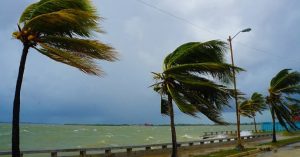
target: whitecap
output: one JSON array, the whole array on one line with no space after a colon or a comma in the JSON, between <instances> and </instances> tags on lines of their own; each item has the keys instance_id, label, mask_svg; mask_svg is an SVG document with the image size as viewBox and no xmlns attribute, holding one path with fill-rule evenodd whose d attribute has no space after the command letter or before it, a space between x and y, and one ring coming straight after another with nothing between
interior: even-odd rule
<instances>
[{"instance_id":1,"label":"whitecap","mask_svg":"<svg viewBox=\"0 0 300 157\"><path fill-rule=\"evenodd\" d=\"M109 138L113 137L113 135L104 135Z\"/></svg>"},{"instance_id":2,"label":"whitecap","mask_svg":"<svg viewBox=\"0 0 300 157\"><path fill-rule=\"evenodd\" d=\"M24 129L23 132L31 132L28 130Z\"/></svg>"},{"instance_id":3,"label":"whitecap","mask_svg":"<svg viewBox=\"0 0 300 157\"><path fill-rule=\"evenodd\" d=\"M77 129L73 130L73 132L78 132L80 130L75 130Z\"/></svg>"},{"instance_id":4,"label":"whitecap","mask_svg":"<svg viewBox=\"0 0 300 157\"><path fill-rule=\"evenodd\" d=\"M10 133L0 133L0 136L10 136L12 134Z\"/></svg>"},{"instance_id":5,"label":"whitecap","mask_svg":"<svg viewBox=\"0 0 300 157\"><path fill-rule=\"evenodd\" d=\"M154 137L150 136L145 139L148 141L154 139Z\"/></svg>"},{"instance_id":6,"label":"whitecap","mask_svg":"<svg viewBox=\"0 0 300 157\"><path fill-rule=\"evenodd\" d=\"M194 138L193 137L187 134L183 134L185 135L181 136L183 138L190 139Z\"/></svg>"},{"instance_id":7,"label":"whitecap","mask_svg":"<svg viewBox=\"0 0 300 157\"><path fill-rule=\"evenodd\" d=\"M253 134L249 131L241 131L240 134L242 136L249 136Z\"/></svg>"},{"instance_id":8,"label":"whitecap","mask_svg":"<svg viewBox=\"0 0 300 157\"><path fill-rule=\"evenodd\" d=\"M94 132L97 132L97 129L93 129Z\"/></svg>"}]
</instances>

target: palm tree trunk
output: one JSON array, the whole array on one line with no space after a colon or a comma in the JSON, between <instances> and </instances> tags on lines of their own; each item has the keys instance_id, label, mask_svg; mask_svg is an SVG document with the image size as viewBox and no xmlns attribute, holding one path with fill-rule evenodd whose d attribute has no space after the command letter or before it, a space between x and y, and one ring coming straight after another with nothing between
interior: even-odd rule
<instances>
[{"instance_id":1,"label":"palm tree trunk","mask_svg":"<svg viewBox=\"0 0 300 157\"><path fill-rule=\"evenodd\" d=\"M20 94L22 83L25 66L27 56L29 48L29 46L28 44L24 44L23 50L19 67L19 71L17 80L15 94L13 108L13 113L12 132L12 157L20 157L20 139L19 130L20 112Z\"/></svg>"},{"instance_id":2,"label":"palm tree trunk","mask_svg":"<svg viewBox=\"0 0 300 157\"><path fill-rule=\"evenodd\" d=\"M257 129L255 117L254 115L253 117L255 129L255 133L257 133Z\"/></svg>"},{"instance_id":3,"label":"palm tree trunk","mask_svg":"<svg viewBox=\"0 0 300 157\"><path fill-rule=\"evenodd\" d=\"M171 157L177 157L177 148L176 133L174 119L174 114L172 102L172 98L170 94L168 94L168 103L169 107L170 119L170 123L172 138L172 153Z\"/></svg>"},{"instance_id":4,"label":"palm tree trunk","mask_svg":"<svg viewBox=\"0 0 300 157\"><path fill-rule=\"evenodd\" d=\"M277 142L276 135L275 122L274 108L272 106L271 111L272 120L273 128L273 137L272 142Z\"/></svg>"}]
</instances>

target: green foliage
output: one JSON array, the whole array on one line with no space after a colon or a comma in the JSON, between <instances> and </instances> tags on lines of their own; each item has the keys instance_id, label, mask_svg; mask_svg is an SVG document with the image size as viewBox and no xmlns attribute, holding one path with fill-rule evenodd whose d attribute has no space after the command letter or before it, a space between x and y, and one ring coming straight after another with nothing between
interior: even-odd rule
<instances>
[{"instance_id":1,"label":"green foliage","mask_svg":"<svg viewBox=\"0 0 300 157\"><path fill-rule=\"evenodd\" d=\"M25 9L20 18L19 22L22 23L32 19L33 18L37 16L50 13L55 12L66 9L71 9L80 10L88 12L95 12L96 10L90 5L90 1L88 0L62 0L64 1L58 0L40 0L39 2L31 4Z\"/></svg>"},{"instance_id":2,"label":"green foliage","mask_svg":"<svg viewBox=\"0 0 300 157\"><path fill-rule=\"evenodd\" d=\"M191 157L222 157L238 154L244 152L250 151L253 150L257 149L255 148L245 148L245 149L241 151L236 149L232 149L222 150L215 152L209 153L211 154L203 155L197 155Z\"/></svg>"},{"instance_id":3,"label":"green foliage","mask_svg":"<svg viewBox=\"0 0 300 157\"><path fill-rule=\"evenodd\" d=\"M92 36L94 32L104 32L98 27L98 23L101 18L96 14L96 10L91 4L90 0L41 0L30 5L25 9L20 18L19 31L13 33L13 36L46 56L56 61L75 67L88 74L97 75L101 75L101 71L97 66L95 62L96 59L111 61L117 60L116 53L112 47L99 41L87 39Z\"/></svg>"},{"instance_id":4,"label":"green foliage","mask_svg":"<svg viewBox=\"0 0 300 157\"><path fill-rule=\"evenodd\" d=\"M272 145L274 147L281 147L291 144L295 143L300 142L300 136L298 136L296 137L291 138L280 140L279 139L276 143L272 142L265 143L259 144L259 146L264 145Z\"/></svg>"},{"instance_id":5,"label":"green foliage","mask_svg":"<svg viewBox=\"0 0 300 157\"><path fill-rule=\"evenodd\" d=\"M166 108L167 102L167 96L170 95L172 99L183 113L196 117L199 112L203 114L211 120L217 123L225 124L220 115L223 108L228 105L228 100L232 97L233 93L231 89L227 88L224 84L231 83L232 79L232 71L234 70L239 71L243 69L235 67L225 63L224 54L227 47L226 43L216 40L212 40L204 43L196 42L192 42L184 44L179 47L165 58L163 68L163 73L153 73L156 83L152 86L156 92L158 92L162 97L161 103L162 109L162 113L168 115Z\"/></svg>"},{"instance_id":6,"label":"green foliage","mask_svg":"<svg viewBox=\"0 0 300 157\"><path fill-rule=\"evenodd\" d=\"M288 126L289 126L293 129L297 129L297 127L294 123L292 117L292 112L289 106L293 102L299 102L299 100L292 97L300 94L300 73L295 71L291 71L291 69L283 69L272 79L270 85L269 90L269 94L267 97L267 102L270 106L271 108L271 112L275 114L280 124L286 128L286 130L289 130Z\"/></svg>"},{"instance_id":7,"label":"green foliage","mask_svg":"<svg viewBox=\"0 0 300 157\"><path fill-rule=\"evenodd\" d=\"M247 99L240 103L239 111L242 116L247 116L245 117L253 118L255 116L256 112L260 112L258 113L262 114L261 112L267 108L265 102L263 95L256 92L254 93L253 93L250 99Z\"/></svg>"},{"instance_id":8,"label":"green foliage","mask_svg":"<svg viewBox=\"0 0 300 157\"><path fill-rule=\"evenodd\" d=\"M298 130L296 131L282 131L281 135L284 136L299 136L300 135L300 131Z\"/></svg>"},{"instance_id":9,"label":"green foliage","mask_svg":"<svg viewBox=\"0 0 300 157\"><path fill-rule=\"evenodd\" d=\"M79 52L83 54L87 57L101 59L109 61L113 61L116 60L116 55L112 47L106 45L96 40L91 40L72 38L65 37L51 36L47 36L41 38L42 43L44 43L52 47L59 49L66 50L74 52Z\"/></svg>"}]
</instances>

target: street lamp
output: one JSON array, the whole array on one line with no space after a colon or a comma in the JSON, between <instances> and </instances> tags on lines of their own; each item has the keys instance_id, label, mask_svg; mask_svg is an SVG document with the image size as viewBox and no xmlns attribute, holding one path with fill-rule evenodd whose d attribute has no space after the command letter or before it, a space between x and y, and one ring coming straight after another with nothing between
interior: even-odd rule
<instances>
[{"instance_id":1,"label":"street lamp","mask_svg":"<svg viewBox=\"0 0 300 157\"><path fill-rule=\"evenodd\" d=\"M239 112L238 99L237 95L236 82L235 70L234 67L232 71L233 75L234 89L235 92L234 93L236 109L237 126L237 149L240 150L244 148L241 142L240 131L240 119ZM244 32L250 32L251 30L251 28L247 28L242 30L237 33L231 38L231 37L230 35L228 39L230 46L231 58L232 66L235 67L234 63L233 54L232 41L239 33Z\"/></svg>"}]
</instances>

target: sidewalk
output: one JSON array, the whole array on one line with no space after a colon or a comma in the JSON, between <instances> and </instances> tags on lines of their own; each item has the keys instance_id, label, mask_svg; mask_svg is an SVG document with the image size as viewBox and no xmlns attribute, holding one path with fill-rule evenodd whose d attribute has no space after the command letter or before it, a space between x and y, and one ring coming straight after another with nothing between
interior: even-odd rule
<instances>
[{"instance_id":1,"label":"sidewalk","mask_svg":"<svg viewBox=\"0 0 300 157\"><path fill-rule=\"evenodd\" d=\"M220 143L211 144L192 146L186 147L182 147L178 149L178 156L183 157L190 157L194 155L203 155L208 154L212 152L218 151L220 150L231 149L235 148L236 142L237 141L230 141L232 142ZM244 146L247 147L253 147L258 144L262 143L269 142L271 141L271 137L262 137L264 138L256 139L250 139L243 141ZM160 152L153 152L147 155L143 155L143 157L169 157L171 153L171 149L166 150L168 151ZM278 139L284 139L284 137L280 136L278 136Z\"/></svg>"}]
</instances>

